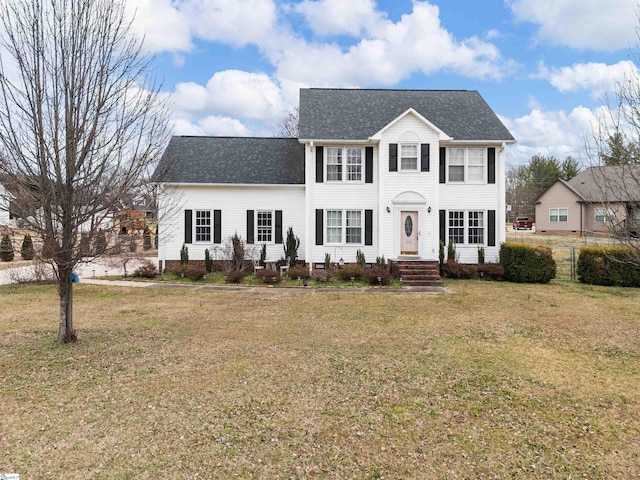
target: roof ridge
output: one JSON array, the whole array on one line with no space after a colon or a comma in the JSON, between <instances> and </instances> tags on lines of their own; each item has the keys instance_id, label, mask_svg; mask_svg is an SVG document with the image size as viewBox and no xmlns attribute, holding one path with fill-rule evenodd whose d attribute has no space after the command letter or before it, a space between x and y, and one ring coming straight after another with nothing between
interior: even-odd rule
<instances>
[{"instance_id":1,"label":"roof ridge","mask_svg":"<svg viewBox=\"0 0 640 480\"><path fill-rule=\"evenodd\" d=\"M475 92L478 90L458 89L404 89L382 88L351 88L329 87L310 87L306 88L301 88L301 90L325 90L348 91L381 91L398 92L402 91L423 92Z\"/></svg>"}]
</instances>

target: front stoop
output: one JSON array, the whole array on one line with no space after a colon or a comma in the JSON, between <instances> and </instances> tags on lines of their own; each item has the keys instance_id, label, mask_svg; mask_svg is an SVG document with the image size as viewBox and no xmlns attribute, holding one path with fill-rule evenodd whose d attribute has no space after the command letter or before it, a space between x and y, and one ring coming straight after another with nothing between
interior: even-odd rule
<instances>
[{"instance_id":1,"label":"front stoop","mask_svg":"<svg viewBox=\"0 0 640 480\"><path fill-rule=\"evenodd\" d=\"M394 262L398 267L400 274L400 279L402 283L408 286L442 286L442 283L439 270L439 261L407 260L397 260Z\"/></svg>"}]
</instances>

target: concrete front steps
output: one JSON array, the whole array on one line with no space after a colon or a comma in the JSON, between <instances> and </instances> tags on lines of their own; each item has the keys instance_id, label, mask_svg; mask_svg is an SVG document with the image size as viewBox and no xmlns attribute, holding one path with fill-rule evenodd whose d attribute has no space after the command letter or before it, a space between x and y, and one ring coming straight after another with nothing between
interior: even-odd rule
<instances>
[{"instance_id":1,"label":"concrete front steps","mask_svg":"<svg viewBox=\"0 0 640 480\"><path fill-rule=\"evenodd\" d=\"M400 259L394 261L400 272L400 279L402 283L408 286L442 286L442 283L439 271L439 261L408 260Z\"/></svg>"}]
</instances>

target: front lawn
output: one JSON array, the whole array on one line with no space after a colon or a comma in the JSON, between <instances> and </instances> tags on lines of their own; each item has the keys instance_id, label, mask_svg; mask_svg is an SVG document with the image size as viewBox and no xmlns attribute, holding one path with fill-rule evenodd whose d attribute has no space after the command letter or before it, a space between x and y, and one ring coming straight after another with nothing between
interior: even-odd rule
<instances>
[{"instance_id":1,"label":"front lawn","mask_svg":"<svg viewBox=\"0 0 640 480\"><path fill-rule=\"evenodd\" d=\"M165 288L131 289L80 284L75 289L75 320L80 343L61 347L54 344L57 321L57 298L54 286L0 286L0 472L20 473L21 478L111 479L236 478L428 479L455 478L637 478L640 474L640 291L553 281L550 285L521 285L502 282L448 281L451 295L387 292L328 292L320 290L208 291Z\"/></svg>"}]
</instances>

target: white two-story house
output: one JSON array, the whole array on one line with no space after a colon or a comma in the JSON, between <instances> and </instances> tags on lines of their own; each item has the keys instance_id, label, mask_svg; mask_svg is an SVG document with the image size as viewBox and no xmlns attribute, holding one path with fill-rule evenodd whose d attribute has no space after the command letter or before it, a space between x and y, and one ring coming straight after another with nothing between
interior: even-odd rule
<instances>
[{"instance_id":1,"label":"white two-story house","mask_svg":"<svg viewBox=\"0 0 640 480\"><path fill-rule=\"evenodd\" d=\"M382 256L390 260L407 259L438 260L439 243L455 242L460 262L477 263L478 247L484 247L487 261L495 261L505 236L505 168L506 146L516 141L477 91L322 89L301 89L299 109L299 138L193 137L172 137L153 178L160 187L159 233L160 237L159 257L162 262L178 261L182 245L188 245L191 260L203 260L205 249L222 254L224 239L236 233L257 251L266 244L269 262L283 257L283 243L289 226L300 239L299 257L311 266L323 263L328 253L334 261L355 262L357 250L361 250L369 263Z\"/></svg>"}]
</instances>

